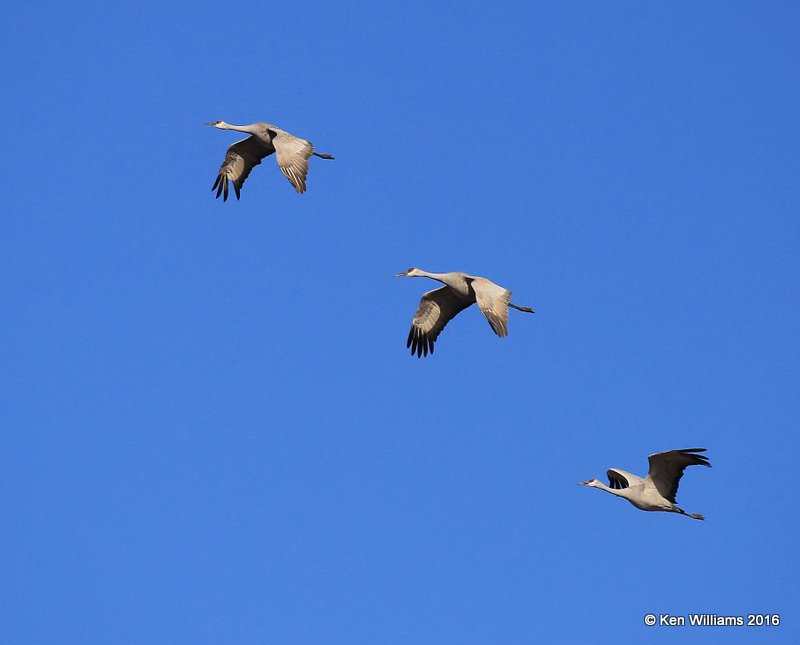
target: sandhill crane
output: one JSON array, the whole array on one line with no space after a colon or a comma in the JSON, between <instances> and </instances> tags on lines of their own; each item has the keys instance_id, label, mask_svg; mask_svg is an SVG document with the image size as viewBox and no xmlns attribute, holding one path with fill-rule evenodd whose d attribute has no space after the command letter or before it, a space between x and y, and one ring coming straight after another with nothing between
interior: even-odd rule
<instances>
[{"instance_id":1,"label":"sandhill crane","mask_svg":"<svg viewBox=\"0 0 800 645\"><path fill-rule=\"evenodd\" d=\"M227 200L229 192L228 181L232 182L237 200L240 198L240 190L255 165L259 165L262 159L275 152L279 168L299 193L305 192L309 158L313 155L325 159L334 159L332 155L315 152L311 142L297 137L273 125L261 122L240 126L229 124L220 120L206 124L222 130L233 130L248 133L252 136L234 143L229 147L212 189L218 198L223 194L223 201Z\"/></svg>"},{"instance_id":2,"label":"sandhill crane","mask_svg":"<svg viewBox=\"0 0 800 645\"><path fill-rule=\"evenodd\" d=\"M495 333L500 337L507 336L508 314L508 306L523 312L535 313L531 308L518 306L510 302L511 292L485 278L458 272L432 273L412 267L394 277L426 277L442 282L445 286L428 292L423 295L413 319L406 346L411 348L411 354L420 357L433 353L435 341L448 322L460 312L476 302Z\"/></svg>"},{"instance_id":3,"label":"sandhill crane","mask_svg":"<svg viewBox=\"0 0 800 645\"><path fill-rule=\"evenodd\" d=\"M597 488L626 499L637 508L647 511L661 511L678 513L699 520L705 520L704 515L687 513L676 505L676 496L679 482L686 467L692 465L711 467L707 457L695 453L704 452L706 448L693 448L689 449L675 450L649 455L649 473L644 479L620 469L612 468L607 471L610 487L606 486L595 478L578 484Z\"/></svg>"}]
</instances>

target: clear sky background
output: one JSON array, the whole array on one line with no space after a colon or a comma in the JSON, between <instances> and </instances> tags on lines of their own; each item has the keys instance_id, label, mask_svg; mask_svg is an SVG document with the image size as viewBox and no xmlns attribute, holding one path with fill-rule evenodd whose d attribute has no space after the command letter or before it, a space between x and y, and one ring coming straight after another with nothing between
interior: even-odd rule
<instances>
[{"instance_id":1,"label":"clear sky background","mask_svg":"<svg viewBox=\"0 0 800 645\"><path fill-rule=\"evenodd\" d=\"M18 3L4 12L2 26L4 212L0 250L3 311L0 641L19 643L365 643L698 642L800 642L796 481L799 402L800 9L791 2L455 2L145 3ZM514 291L514 302L535 308L535 317L511 311L509 338L498 340L474 307L449 324L432 358L418 360L404 347L411 317L430 280L392 278L410 266L483 275ZM336 161L311 160L307 194L297 195L270 158L254 170L238 202L215 200L210 189L227 147L242 136L202 125L219 118L237 124L266 120L310 140ZM689 468L678 492L683 509L706 514L707 522L639 510L607 494L575 485L614 466L645 475L649 452L705 446L714 468ZM645 628L647 613L782 614L781 627Z\"/></svg>"}]
</instances>

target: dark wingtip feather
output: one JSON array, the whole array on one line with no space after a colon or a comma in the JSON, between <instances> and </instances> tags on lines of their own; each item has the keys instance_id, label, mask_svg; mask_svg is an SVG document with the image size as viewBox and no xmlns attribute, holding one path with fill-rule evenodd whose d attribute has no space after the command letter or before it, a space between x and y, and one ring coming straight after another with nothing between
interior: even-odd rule
<instances>
[{"instance_id":1,"label":"dark wingtip feather","mask_svg":"<svg viewBox=\"0 0 800 645\"><path fill-rule=\"evenodd\" d=\"M412 325L407 340L406 347L411 349L411 356L415 355L419 358L426 357L430 354L434 354L434 344L435 340L430 334L426 333Z\"/></svg>"},{"instance_id":2,"label":"dark wingtip feather","mask_svg":"<svg viewBox=\"0 0 800 645\"><path fill-rule=\"evenodd\" d=\"M696 454L697 453L704 452L708 449L704 448L692 448L688 449L683 449L679 451L686 456L691 458L693 461L692 465L700 465L708 467L712 467L710 463L709 458L704 455Z\"/></svg>"}]
</instances>

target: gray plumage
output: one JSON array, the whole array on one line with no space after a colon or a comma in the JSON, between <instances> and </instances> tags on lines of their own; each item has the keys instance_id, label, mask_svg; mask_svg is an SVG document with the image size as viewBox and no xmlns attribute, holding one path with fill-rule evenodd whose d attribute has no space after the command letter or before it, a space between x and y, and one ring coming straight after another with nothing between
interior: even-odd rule
<instances>
[{"instance_id":1,"label":"gray plumage","mask_svg":"<svg viewBox=\"0 0 800 645\"><path fill-rule=\"evenodd\" d=\"M242 186L254 167L260 164L262 159L274 153L281 171L300 194L306 191L306 179L308 171L308 160L312 155L327 159L334 159L331 155L314 152L312 143L293 135L273 125L261 122L242 126L237 126L220 121L205 124L224 130L232 130L249 133L249 137L231 145L228 149L211 191L216 190L216 198L223 196L223 201L227 200L229 193L229 182L232 183L238 201Z\"/></svg>"},{"instance_id":2,"label":"gray plumage","mask_svg":"<svg viewBox=\"0 0 800 645\"><path fill-rule=\"evenodd\" d=\"M416 357L426 356L434 351L434 345L439 335L450 320L473 303L477 303L492 329L500 337L505 337L508 333L508 308L511 307L524 312L534 313L532 309L515 305L510 302L511 292L485 278L458 272L440 273L431 273L413 267L395 277L426 277L442 282L445 286L425 293L414 316L406 345Z\"/></svg>"},{"instance_id":3,"label":"gray plumage","mask_svg":"<svg viewBox=\"0 0 800 645\"><path fill-rule=\"evenodd\" d=\"M677 506L676 497L680 480L686 468L693 465L711 466L708 458L696 453L705 452L706 448L692 448L652 454L648 457L649 471L645 479L617 468L612 468L607 471L609 487L594 479L579 483L597 488L626 499L637 508L647 511L662 511L679 513L700 520L705 519L702 515L687 513Z\"/></svg>"}]
</instances>

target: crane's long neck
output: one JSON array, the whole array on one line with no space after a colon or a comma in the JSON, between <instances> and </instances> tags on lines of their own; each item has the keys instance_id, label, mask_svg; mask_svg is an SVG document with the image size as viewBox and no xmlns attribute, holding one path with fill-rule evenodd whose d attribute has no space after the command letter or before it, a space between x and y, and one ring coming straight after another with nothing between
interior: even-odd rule
<instances>
[{"instance_id":1,"label":"crane's long neck","mask_svg":"<svg viewBox=\"0 0 800 645\"><path fill-rule=\"evenodd\" d=\"M628 489L614 489L604 484L597 479L591 486L594 487L622 498L628 498Z\"/></svg>"},{"instance_id":2,"label":"crane's long neck","mask_svg":"<svg viewBox=\"0 0 800 645\"><path fill-rule=\"evenodd\" d=\"M429 272L419 269L417 275L423 277L427 277L438 281L447 284L446 280L447 274Z\"/></svg>"},{"instance_id":3,"label":"crane's long neck","mask_svg":"<svg viewBox=\"0 0 800 645\"><path fill-rule=\"evenodd\" d=\"M430 272L417 268L413 268L401 275L407 275L411 277L427 277L442 283L448 287L459 297L471 302L475 302L475 297L472 291L469 283L472 276L456 272L444 273L436 273Z\"/></svg>"},{"instance_id":4,"label":"crane's long neck","mask_svg":"<svg viewBox=\"0 0 800 645\"><path fill-rule=\"evenodd\" d=\"M467 284L461 274L453 273L434 273L418 269L417 276L429 277L446 285L458 292L466 296L468 293L468 289Z\"/></svg>"},{"instance_id":5,"label":"crane's long neck","mask_svg":"<svg viewBox=\"0 0 800 645\"><path fill-rule=\"evenodd\" d=\"M255 131L253 125L236 125L227 123L223 121L217 127L221 129L232 130L238 131L251 134L255 134Z\"/></svg>"}]
</instances>

